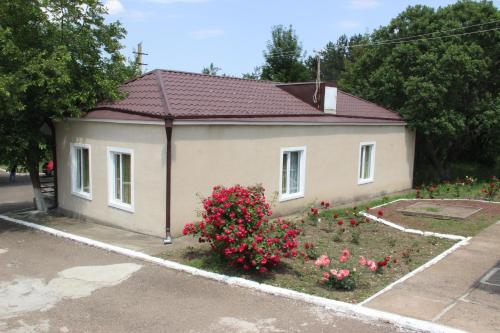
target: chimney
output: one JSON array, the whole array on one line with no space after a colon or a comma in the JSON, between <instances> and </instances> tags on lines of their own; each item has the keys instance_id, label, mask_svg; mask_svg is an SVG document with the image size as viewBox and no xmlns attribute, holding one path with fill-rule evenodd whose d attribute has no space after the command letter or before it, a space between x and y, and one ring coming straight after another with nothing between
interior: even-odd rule
<instances>
[{"instance_id":1,"label":"chimney","mask_svg":"<svg viewBox=\"0 0 500 333\"><path fill-rule=\"evenodd\" d=\"M337 88L335 87L325 86L324 89L325 89L324 96L324 112L330 114L336 114L337 96Z\"/></svg>"}]
</instances>

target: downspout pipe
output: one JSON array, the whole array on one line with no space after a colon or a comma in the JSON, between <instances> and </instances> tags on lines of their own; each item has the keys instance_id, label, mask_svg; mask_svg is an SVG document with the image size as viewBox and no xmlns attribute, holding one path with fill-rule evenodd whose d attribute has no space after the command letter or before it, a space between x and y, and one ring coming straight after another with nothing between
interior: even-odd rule
<instances>
[{"instance_id":1,"label":"downspout pipe","mask_svg":"<svg viewBox=\"0 0 500 333\"><path fill-rule=\"evenodd\" d=\"M164 245L172 244L171 231L171 170L172 166L171 159L172 142L173 122L173 116L167 116L164 120L165 124L166 140L166 199L165 222L165 232Z\"/></svg>"}]
</instances>

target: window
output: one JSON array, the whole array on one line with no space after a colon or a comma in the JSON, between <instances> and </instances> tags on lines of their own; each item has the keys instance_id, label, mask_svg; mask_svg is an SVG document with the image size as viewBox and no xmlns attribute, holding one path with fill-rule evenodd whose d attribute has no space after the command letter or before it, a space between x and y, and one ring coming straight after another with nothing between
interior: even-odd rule
<instances>
[{"instance_id":1,"label":"window","mask_svg":"<svg viewBox=\"0 0 500 333\"><path fill-rule=\"evenodd\" d=\"M284 201L299 198L304 196L305 178L305 169L306 147L297 147L295 148L285 148L281 150L280 182L279 186L280 190L280 201Z\"/></svg>"},{"instance_id":2,"label":"window","mask_svg":"<svg viewBox=\"0 0 500 333\"><path fill-rule=\"evenodd\" d=\"M91 183L90 160L90 145L86 144L79 144L75 143L70 145L71 147L71 163L72 185L72 194L87 199L91 200Z\"/></svg>"},{"instance_id":3,"label":"window","mask_svg":"<svg viewBox=\"0 0 500 333\"><path fill-rule=\"evenodd\" d=\"M366 183L373 182L374 178L374 172L375 150L375 142L365 142L360 144L360 155L358 175L358 184L362 184Z\"/></svg>"},{"instance_id":4,"label":"window","mask_svg":"<svg viewBox=\"0 0 500 333\"><path fill-rule=\"evenodd\" d=\"M119 148L108 148L108 189L109 205L118 208L133 212L134 211L133 200L134 189L133 186L133 151L129 149Z\"/></svg>"}]
</instances>

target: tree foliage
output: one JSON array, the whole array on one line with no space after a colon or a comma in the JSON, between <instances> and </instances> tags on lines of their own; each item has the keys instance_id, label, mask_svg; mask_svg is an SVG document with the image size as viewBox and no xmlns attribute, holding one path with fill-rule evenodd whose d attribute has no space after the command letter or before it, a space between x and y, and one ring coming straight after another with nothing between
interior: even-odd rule
<instances>
[{"instance_id":1,"label":"tree foliage","mask_svg":"<svg viewBox=\"0 0 500 333\"><path fill-rule=\"evenodd\" d=\"M498 23L486 23L500 20L500 11L490 2L460 1L452 5L436 9L424 6L409 7L387 25L376 30L369 36L369 42L355 62L349 63L339 85L346 90L399 112L407 121L410 127L417 130L417 153L431 162L443 178L449 177L449 164L458 159L492 161L500 154L500 70L500 31L494 30L471 34L467 33L499 27ZM458 29L445 33L434 33L451 29ZM393 39L394 43L379 43ZM458 36L442 37L453 34ZM411 37L426 34L418 38Z\"/></svg>"},{"instance_id":2,"label":"tree foliage","mask_svg":"<svg viewBox=\"0 0 500 333\"><path fill-rule=\"evenodd\" d=\"M265 63L262 67L261 79L270 80L280 82L296 82L309 80L310 76L308 71L303 61L304 55L302 52L302 46L295 31L292 26L286 27L280 25L272 27L272 39L267 44L267 49L264 53Z\"/></svg>"},{"instance_id":3,"label":"tree foliage","mask_svg":"<svg viewBox=\"0 0 500 333\"><path fill-rule=\"evenodd\" d=\"M127 63L120 52L121 46L120 41L125 35L125 31L119 22L106 23L104 17L106 10L98 0L10 0L0 2L0 135L2 142L0 153L4 159L17 159L19 163L26 164L31 175L38 209L45 209L44 204L39 195L38 164L47 146L53 144L53 133L40 131L42 127L52 128L52 122L65 116L76 117L94 106L101 100L119 98L117 87L125 80L137 74L137 68Z\"/></svg>"},{"instance_id":4,"label":"tree foliage","mask_svg":"<svg viewBox=\"0 0 500 333\"><path fill-rule=\"evenodd\" d=\"M344 34L339 37L335 43L329 41L326 45L318 54L320 58L320 73L321 80L329 80L338 81L345 70L347 64L353 63L357 57L359 57L363 50L359 48L354 48L350 45L356 45L363 42L364 38L362 35L355 35L348 37ZM310 73L310 77L315 78L317 74L317 56L309 56L305 62L306 65Z\"/></svg>"},{"instance_id":5,"label":"tree foliage","mask_svg":"<svg viewBox=\"0 0 500 333\"><path fill-rule=\"evenodd\" d=\"M211 75L215 76L216 75L217 75L220 70L221 72L221 68L218 67L214 65L215 64L211 62L208 67L204 67L202 70L202 74Z\"/></svg>"}]
</instances>

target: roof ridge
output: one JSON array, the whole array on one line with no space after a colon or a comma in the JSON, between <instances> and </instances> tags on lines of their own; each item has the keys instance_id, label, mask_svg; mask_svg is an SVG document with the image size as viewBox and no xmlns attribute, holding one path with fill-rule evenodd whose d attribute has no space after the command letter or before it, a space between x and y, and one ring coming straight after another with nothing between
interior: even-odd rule
<instances>
[{"instance_id":1,"label":"roof ridge","mask_svg":"<svg viewBox=\"0 0 500 333\"><path fill-rule=\"evenodd\" d=\"M178 70L162 69L157 69L154 71L160 71L174 73L184 74L198 76L211 77L224 79L235 80L246 81L250 81L262 83L272 84L276 85L281 83L279 82L269 80L253 79L230 76L215 75L200 73Z\"/></svg>"},{"instance_id":2,"label":"roof ridge","mask_svg":"<svg viewBox=\"0 0 500 333\"><path fill-rule=\"evenodd\" d=\"M168 116L172 116L168 103L168 101L165 89L164 84L160 70L154 70L155 75L156 73L156 78L160 92L160 97L162 101L162 106L166 117Z\"/></svg>"}]
</instances>

